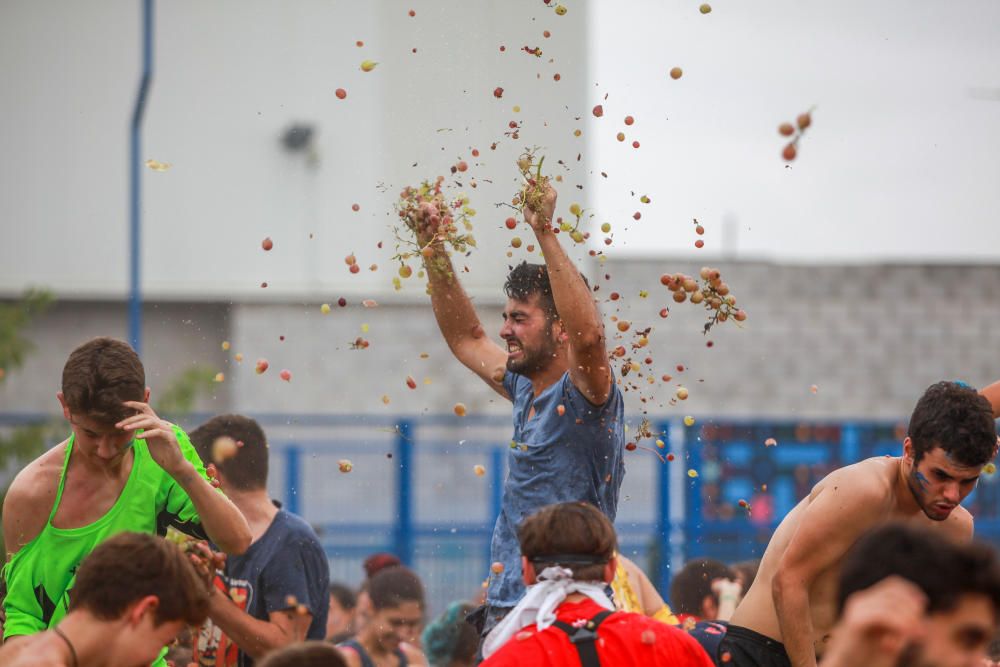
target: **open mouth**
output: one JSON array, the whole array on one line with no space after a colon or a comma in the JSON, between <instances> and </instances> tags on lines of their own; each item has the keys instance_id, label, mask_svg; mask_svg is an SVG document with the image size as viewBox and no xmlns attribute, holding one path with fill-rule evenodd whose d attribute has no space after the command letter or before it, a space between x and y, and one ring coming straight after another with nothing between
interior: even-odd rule
<instances>
[{"instance_id":1,"label":"open mouth","mask_svg":"<svg viewBox=\"0 0 1000 667\"><path fill-rule=\"evenodd\" d=\"M523 351L522 347L516 342L512 341L508 341L508 353L512 356L521 354Z\"/></svg>"}]
</instances>

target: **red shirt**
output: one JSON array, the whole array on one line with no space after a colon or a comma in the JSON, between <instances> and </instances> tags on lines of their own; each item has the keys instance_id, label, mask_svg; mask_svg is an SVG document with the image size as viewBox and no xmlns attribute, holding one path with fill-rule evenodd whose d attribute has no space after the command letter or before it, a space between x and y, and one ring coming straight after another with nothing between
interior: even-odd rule
<instances>
[{"instance_id":1,"label":"red shirt","mask_svg":"<svg viewBox=\"0 0 1000 667\"><path fill-rule=\"evenodd\" d=\"M639 614L616 612L604 620L598 628L597 652L603 667L645 667L655 665L669 665L673 667L714 667L713 662L697 642L682 630ZM555 627L550 627L540 633L534 624L525 628L481 664L482 667L580 667L579 653L566 633ZM571 625L582 619L588 620L604 609L589 598L579 602L564 602L556 611L557 618Z\"/></svg>"}]
</instances>

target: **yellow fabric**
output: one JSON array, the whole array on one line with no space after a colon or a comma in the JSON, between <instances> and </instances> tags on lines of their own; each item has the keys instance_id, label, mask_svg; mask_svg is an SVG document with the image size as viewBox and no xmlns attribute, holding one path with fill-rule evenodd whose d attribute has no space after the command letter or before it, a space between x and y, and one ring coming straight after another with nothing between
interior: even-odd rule
<instances>
[{"instance_id":1,"label":"yellow fabric","mask_svg":"<svg viewBox=\"0 0 1000 667\"><path fill-rule=\"evenodd\" d=\"M663 606L653 615L652 618L661 622L673 625L679 625L680 623L678 617L674 614L669 606L665 602Z\"/></svg>"},{"instance_id":2,"label":"yellow fabric","mask_svg":"<svg viewBox=\"0 0 1000 667\"><path fill-rule=\"evenodd\" d=\"M617 608L623 611L641 614L645 614L637 595L629 581L627 571L619 559L616 569L615 576L611 584ZM651 616L654 620L673 625L679 625L680 621L665 602L664 605Z\"/></svg>"},{"instance_id":3,"label":"yellow fabric","mask_svg":"<svg viewBox=\"0 0 1000 667\"><path fill-rule=\"evenodd\" d=\"M617 564L615 575L612 585L616 606L623 611L643 614L644 612L639 602L638 597L632 588L626 571L620 559Z\"/></svg>"}]
</instances>

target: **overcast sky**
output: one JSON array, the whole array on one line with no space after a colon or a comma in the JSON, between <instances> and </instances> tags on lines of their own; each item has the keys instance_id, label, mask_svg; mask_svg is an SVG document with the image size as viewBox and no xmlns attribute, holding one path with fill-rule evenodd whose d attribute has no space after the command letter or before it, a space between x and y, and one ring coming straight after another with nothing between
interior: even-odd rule
<instances>
[{"instance_id":1,"label":"overcast sky","mask_svg":"<svg viewBox=\"0 0 1000 667\"><path fill-rule=\"evenodd\" d=\"M618 251L649 253L668 249L694 253L693 217L705 225L706 255L734 245L741 256L813 261L931 260L994 262L1000 254L1000 1L905 0L820 2L711 0L712 13L700 15L697 0L590 3L594 104L603 101L604 118L589 117L588 129L595 169L609 174L598 178L597 211L615 224ZM800 142L798 158L787 169L780 155L784 144L776 126L815 105L812 125ZM671 66L683 67L683 77L675 82L667 76ZM629 195L649 194L654 203L644 207ZM621 121L628 113L637 120L630 128ZM641 209L642 221L634 223L629 216ZM624 144L615 139L618 131L627 132Z\"/></svg>"}]
</instances>

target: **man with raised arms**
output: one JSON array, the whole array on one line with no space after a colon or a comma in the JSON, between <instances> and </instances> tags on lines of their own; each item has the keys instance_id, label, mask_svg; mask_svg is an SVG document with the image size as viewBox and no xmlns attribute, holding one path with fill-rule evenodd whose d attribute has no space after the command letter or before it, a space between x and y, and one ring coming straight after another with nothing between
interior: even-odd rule
<instances>
[{"instance_id":1,"label":"man with raised arms","mask_svg":"<svg viewBox=\"0 0 1000 667\"><path fill-rule=\"evenodd\" d=\"M623 475L623 400L608 363L603 323L586 281L562 247L552 225L557 192L549 185L537 210L524 207L525 221L532 227L545 260L545 265L522 263L511 271L504 286L507 300L500 333L505 349L486 337L472 303L460 285L443 246L434 216L425 215L418 227L418 241L426 250L425 263L429 277L432 305L440 329L454 356L498 393L513 403L514 431L500 513L491 543L491 560L502 565L502 570L491 577L486 604L473 618L485 634L515 606L524 593L516 528L522 520L544 506L565 501L587 501L614 520Z\"/></svg>"},{"instance_id":2,"label":"man with raised arms","mask_svg":"<svg viewBox=\"0 0 1000 667\"><path fill-rule=\"evenodd\" d=\"M719 657L727 657L736 665L815 667L824 650L837 614L837 584L841 562L850 548L866 531L890 521L902 521L925 527L944 540L969 541L973 535L973 518L959 503L976 487L981 471L996 453L997 439L994 417L1000 404L1000 384L993 385L984 392L993 402L961 383L941 382L931 386L918 401L910 420L901 458L872 458L831 472L782 520L767 548L756 579L737 609L719 649Z\"/></svg>"},{"instance_id":3,"label":"man with raised arms","mask_svg":"<svg viewBox=\"0 0 1000 667\"><path fill-rule=\"evenodd\" d=\"M209 483L203 464L183 430L157 416L150 406L143 365L134 350L125 342L109 338L96 338L76 347L65 364L58 399L72 432L69 438L40 456L17 475L3 503L3 531L8 560L3 570L6 584L4 640L49 629L66 614L70 590L80 563L100 542L125 531L164 534L169 525L201 539L210 539L225 553L240 554L250 546L251 535L247 522L236 507Z\"/></svg>"}]
</instances>

